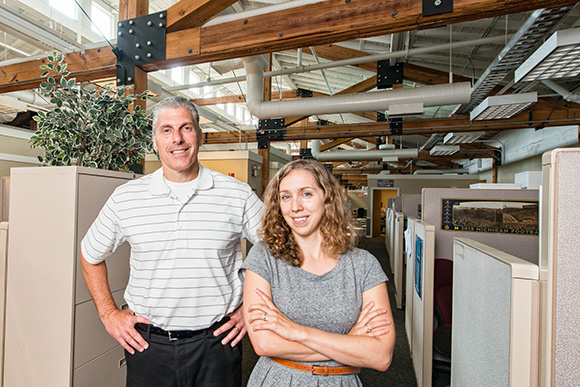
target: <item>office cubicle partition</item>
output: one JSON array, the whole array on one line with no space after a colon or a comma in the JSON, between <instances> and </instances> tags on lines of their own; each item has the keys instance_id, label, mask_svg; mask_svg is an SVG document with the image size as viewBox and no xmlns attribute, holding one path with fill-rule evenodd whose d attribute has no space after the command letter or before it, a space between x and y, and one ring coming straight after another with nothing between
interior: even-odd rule
<instances>
[{"instance_id":1,"label":"office cubicle partition","mask_svg":"<svg viewBox=\"0 0 580 387\"><path fill-rule=\"evenodd\" d=\"M404 225L405 215L401 212L396 212L395 216L393 234L393 245L392 252L393 260L392 258L393 265L392 269L393 273L393 280L395 291L396 308L402 309L403 305L403 296L404 292L403 285L403 256L404 234Z\"/></svg>"},{"instance_id":2,"label":"office cubicle partition","mask_svg":"<svg viewBox=\"0 0 580 387\"><path fill-rule=\"evenodd\" d=\"M454 270L453 295L451 387L501 387L536 387L538 381L537 364L538 360L539 294L539 270L538 266L470 239L456 238L454 244Z\"/></svg>"},{"instance_id":3,"label":"office cubicle partition","mask_svg":"<svg viewBox=\"0 0 580 387\"><path fill-rule=\"evenodd\" d=\"M432 383L433 339L433 310L434 305L433 292L435 227L421 222L415 222L414 226L413 249L413 274L408 291L412 296L412 341L411 348L414 368L418 387L431 387Z\"/></svg>"},{"instance_id":4,"label":"office cubicle partition","mask_svg":"<svg viewBox=\"0 0 580 387\"><path fill-rule=\"evenodd\" d=\"M540 387L560 387L577 386L580 380L580 280L580 267L579 263L580 241L578 234L580 227L580 182L578 170L580 163L580 148L564 148L545 153L543 157L542 192L542 204L540 274L541 287L540 334Z\"/></svg>"}]
</instances>

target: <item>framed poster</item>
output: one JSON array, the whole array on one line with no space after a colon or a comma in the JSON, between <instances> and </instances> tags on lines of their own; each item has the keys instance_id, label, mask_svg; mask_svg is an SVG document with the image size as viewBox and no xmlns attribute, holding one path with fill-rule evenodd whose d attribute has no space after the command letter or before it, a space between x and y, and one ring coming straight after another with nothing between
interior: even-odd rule
<instances>
[{"instance_id":1,"label":"framed poster","mask_svg":"<svg viewBox=\"0 0 580 387\"><path fill-rule=\"evenodd\" d=\"M420 299L422 299L422 271L423 249L423 240L418 236L416 237L415 254L415 289Z\"/></svg>"},{"instance_id":2,"label":"framed poster","mask_svg":"<svg viewBox=\"0 0 580 387\"><path fill-rule=\"evenodd\" d=\"M487 199L458 199L442 198L441 230L450 231L461 231L508 234L533 235L539 235L539 201L527 201Z\"/></svg>"}]
</instances>

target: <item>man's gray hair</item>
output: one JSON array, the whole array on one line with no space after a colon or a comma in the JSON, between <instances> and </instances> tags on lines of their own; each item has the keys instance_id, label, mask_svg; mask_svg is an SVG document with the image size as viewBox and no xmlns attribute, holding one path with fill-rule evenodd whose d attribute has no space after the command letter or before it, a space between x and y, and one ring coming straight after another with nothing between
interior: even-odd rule
<instances>
[{"instance_id":1,"label":"man's gray hair","mask_svg":"<svg viewBox=\"0 0 580 387\"><path fill-rule=\"evenodd\" d=\"M161 111L168 109L172 109L185 108L191 111L193 116L195 126L198 131L199 129L199 114L194 104L189 100L183 97L173 96L164 99L156 104L151 114L152 120L153 135L155 135L155 132L157 125L158 116Z\"/></svg>"}]
</instances>

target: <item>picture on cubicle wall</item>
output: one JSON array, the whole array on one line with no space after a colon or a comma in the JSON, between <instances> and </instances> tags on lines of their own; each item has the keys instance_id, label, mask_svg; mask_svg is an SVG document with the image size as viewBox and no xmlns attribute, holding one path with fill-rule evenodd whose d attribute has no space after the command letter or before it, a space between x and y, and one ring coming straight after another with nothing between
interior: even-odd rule
<instances>
[{"instance_id":1,"label":"picture on cubicle wall","mask_svg":"<svg viewBox=\"0 0 580 387\"><path fill-rule=\"evenodd\" d=\"M539 201L519 201L484 199L458 199L442 198L442 204L441 229L449 231L464 231L507 234L534 235L539 235Z\"/></svg>"},{"instance_id":2,"label":"picture on cubicle wall","mask_svg":"<svg viewBox=\"0 0 580 387\"><path fill-rule=\"evenodd\" d=\"M416 239L415 258L415 289L420 299L422 299L422 263L423 245L423 241L418 235Z\"/></svg>"}]
</instances>

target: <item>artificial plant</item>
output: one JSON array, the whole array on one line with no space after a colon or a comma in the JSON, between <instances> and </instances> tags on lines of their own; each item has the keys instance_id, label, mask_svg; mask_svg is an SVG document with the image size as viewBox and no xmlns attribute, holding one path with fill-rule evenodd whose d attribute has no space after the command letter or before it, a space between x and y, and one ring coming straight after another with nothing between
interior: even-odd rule
<instances>
[{"instance_id":1,"label":"artificial plant","mask_svg":"<svg viewBox=\"0 0 580 387\"><path fill-rule=\"evenodd\" d=\"M55 107L48 111L39 111L34 119L38 124L38 128L29 141L33 147L43 147L45 151L44 158L39 157L40 161L47 165L75 165L112 170L129 171L129 167L139 163L146 153L152 152L151 126L144 110L137 105L131 111L130 107L137 98L146 100L152 97L148 91L139 94L127 94L127 87L99 86L93 90L81 87L74 78L68 79L69 73L64 55L53 52L40 67L43 71L42 77L46 78L40 85L40 93L49 99Z\"/></svg>"}]
</instances>

